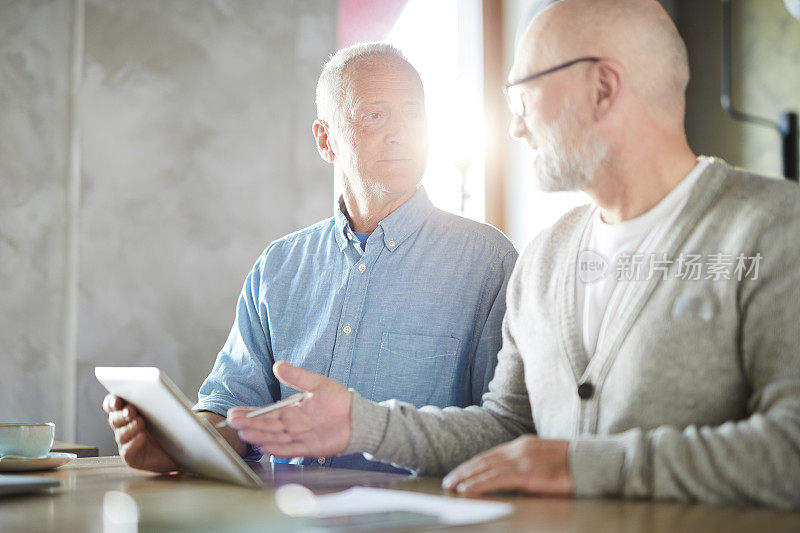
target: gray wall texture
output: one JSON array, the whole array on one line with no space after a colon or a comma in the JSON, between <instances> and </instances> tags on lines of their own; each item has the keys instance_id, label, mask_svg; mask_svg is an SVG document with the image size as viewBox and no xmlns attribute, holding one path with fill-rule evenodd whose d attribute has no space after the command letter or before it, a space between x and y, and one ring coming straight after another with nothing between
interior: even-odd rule
<instances>
[{"instance_id":1,"label":"gray wall texture","mask_svg":"<svg viewBox=\"0 0 800 533\"><path fill-rule=\"evenodd\" d=\"M227 334L243 278L268 241L331 215L332 171L316 154L311 133L315 83L323 60L336 49L336 3L325 0L230 0L226 1L88 0L85 5L83 71L79 92L78 121L81 131L77 383L64 384L64 277L68 123L68 91L71 0L0 2L0 175L3 190L0 217L1 355L0 420L63 420L60 392L64 386L77 386L77 441L99 445L102 452L113 452L113 439L99 406L105 392L92 375L95 365L158 365L193 399Z\"/></svg>"},{"instance_id":2,"label":"gray wall texture","mask_svg":"<svg viewBox=\"0 0 800 533\"><path fill-rule=\"evenodd\" d=\"M70 39L70 5L66 2L25 2L3 1L0 5L0 421L51 420L63 424L61 404L63 364L65 239L68 116L67 105Z\"/></svg>"}]
</instances>

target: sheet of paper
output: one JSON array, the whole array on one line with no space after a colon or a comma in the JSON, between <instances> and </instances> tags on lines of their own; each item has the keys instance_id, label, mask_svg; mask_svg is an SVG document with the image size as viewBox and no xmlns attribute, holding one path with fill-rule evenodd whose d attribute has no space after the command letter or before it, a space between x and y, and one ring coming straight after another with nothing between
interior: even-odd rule
<instances>
[{"instance_id":1,"label":"sheet of paper","mask_svg":"<svg viewBox=\"0 0 800 533\"><path fill-rule=\"evenodd\" d=\"M320 496L316 499L319 505L317 516L323 517L350 514L361 514L394 511L407 511L428 514L437 516L443 525L460 525L491 521L512 514L515 506L508 503L449 497L404 491L363 487L355 487L342 492Z\"/></svg>"}]
</instances>

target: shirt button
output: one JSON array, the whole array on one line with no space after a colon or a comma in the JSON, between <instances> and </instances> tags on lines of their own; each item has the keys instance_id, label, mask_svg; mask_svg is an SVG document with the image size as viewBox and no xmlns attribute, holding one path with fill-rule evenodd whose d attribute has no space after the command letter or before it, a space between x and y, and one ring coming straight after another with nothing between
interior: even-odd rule
<instances>
[{"instance_id":1,"label":"shirt button","mask_svg":"<svg viewBox=\"0 0 800 533\"><path fill-rule=\"evenodd\" d=\"M366 269L365 263L364 265L363 263L358 266L358 268L359 272L364 273Z\"/></svg>"},{"instance_id":2,"label":"shirt button","mask_svg":"<svg viewBox=\"0 0 800 533\"><path fill-rule=\"evenodd\" d=\"M353 241L354 237L353 233L349 232L348 231L347 236L351 241L352 239Z\"/></svg>"},{"instance_id":3,"label":"shirt button","mask_svg":"<svg viewBox=\"0 0 800 533\"><path fill-rule=\"evenodd\" d=\"M593 396L595 389L591 382L584 382L579 385L577 390L578 396L583 400L587 400Z\"/></svg>"},{"instance_id":4,"label":"shirt button","mask_svg":"<svg viewBox=\"0 0 800 533\"><path fill-rule=\"evenodd\" d=\"M392 239L393 240L389 240L388 245L391 248L393 248L396 244L394 240Z\"/></svg>"},{"instance_id":5,"label":"shirt button","mask_svg":"<svg viewBox=\"0 0 800 533\"><path fill-rule=\"evenodd\" d=\"M349 335L352 331L352 329L350 325L345 325L343 328L343 332L347 335Z\"/></svg>"},{"instance_id":6,"label":"shirt button","mask_svg":"<svg viewBox=\"0 0 800 533\"><path fill-rule=\"evenodd\" d=\"M324 457L318 457L317 461L320 465L324 465L326 461L326 458Z\"/></svg>"}]
</instances>

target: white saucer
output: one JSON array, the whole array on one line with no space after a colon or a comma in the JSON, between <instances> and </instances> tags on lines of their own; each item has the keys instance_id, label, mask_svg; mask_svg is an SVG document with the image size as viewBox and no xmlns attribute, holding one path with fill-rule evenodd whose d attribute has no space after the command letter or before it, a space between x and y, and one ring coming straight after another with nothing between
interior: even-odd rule
<instances>
[{"instance_id":1,"label":"white saucer","mask_svg":"<svg viewBox=\"0 0 800 533\"><path fill-rule=\"evenodd\" d=\"M76 458L78 455L71 453L65 453L51 452L46 456L39 458L16 456L6 456L0 457L0 472L11 472L34 471L53 469L63 465Z\"/></svg>"}]
</instances>

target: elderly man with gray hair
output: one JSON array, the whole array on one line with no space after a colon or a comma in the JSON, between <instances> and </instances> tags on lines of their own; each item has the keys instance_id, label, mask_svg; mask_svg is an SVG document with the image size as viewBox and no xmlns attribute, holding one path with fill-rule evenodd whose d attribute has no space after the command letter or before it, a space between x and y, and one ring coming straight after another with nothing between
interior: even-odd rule
<instances>
[{"instance_id":1,"label":"elderly man with gray hair","mask_svg":"<svg viewBox=\"0 0 800 533\"><path fill-rule=\"evenodd\" d=\"M229 419L243 438L274 454L365 452L372 459L390 461L423 474L446 474L442 485L465 495L515 489L532 494L676 499L800 508L800 246L800 189L793 183L756 176L717 159L692 154L684 130L684 93L689 77L686 49L669 17L655 0L562 0L543 11L529 26L517 50L506 88L513 116L510 133L531 147L536 182L545 190L582 189L595 201L572 211L533 240L521 257L509 284L503 343L495 376L480 406L419 409L397 400L376 404L328 379L281 362L273 369L282 382L314 394L309 400L253 419L244 418L247 409L233 409Z\"/></svg>"},{"instance_id":2,"label":"elderly man with gray hair","mask_svg":"<svg viewBox=\"0 0 800 533\"><path fill-rule=\"evenodd\" d=\"M272 372L273 363L284 361L338 381L368 399L378 401L399 398L414 405L465 406L478 404L492 377L501 343L506 287L518 254L508 239L496 228L443 212L432 205L420 183L427 159L427 130L423 88L419 75L398 49L385 43L361 43L339 51L326 62L317 86L318 119L312 124L318 154L332 165L341 194L333 217L270 243L244 282L231 332L200 392L194 409L212 422L224 420L230 407L269 404L290 396L295 390L280 383ZM154 471L176 471L177 466L147 433L144 420L120 399L110 396L103 401L122 456L131 466ZM384 463L367 461L362 455L329 457L318 456L272 460L407 473ZM234 429L222 428L220 432L243 457L260 458L260 451L243 443Z\"/></svg>"}]
</instances>

